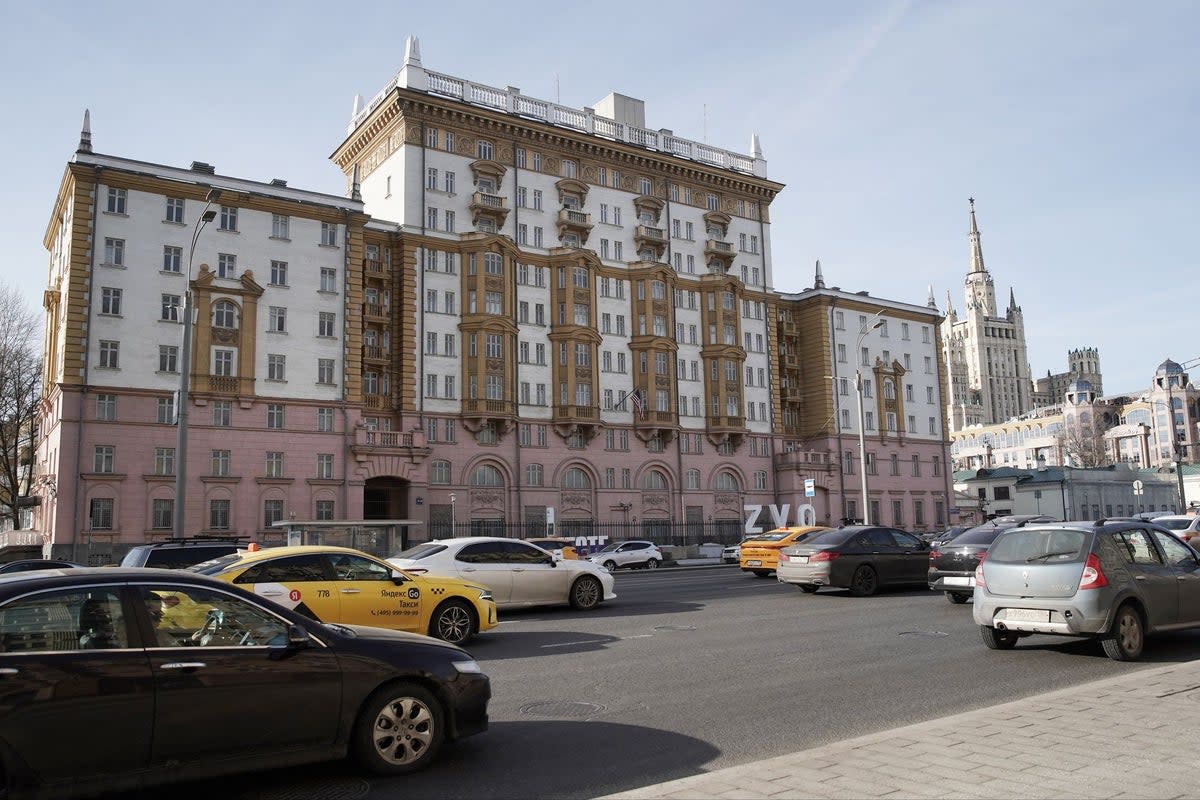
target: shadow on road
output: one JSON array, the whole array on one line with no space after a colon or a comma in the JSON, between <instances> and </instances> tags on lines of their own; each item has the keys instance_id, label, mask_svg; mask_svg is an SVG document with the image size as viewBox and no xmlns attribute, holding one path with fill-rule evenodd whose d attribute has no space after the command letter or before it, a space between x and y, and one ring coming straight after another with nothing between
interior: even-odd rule
<instances>
[{"instance_id":1,"label":"shadow on road","mask_svg":"<svg viewBox=\"0 0 1200 800\"><path fill-rule=\"evenodd\" d=\"M494 724L488 732L445 747L433 765L425 771L392 779L365 775L351 762L331 762L284 770L274 770L109 796L110 800L147 800L220 797L224 800L352 800L356 798L436 798L443 800L523 800L540 797L570 800L594 797L697 774L721 753L709 743L676 733L604 722L543 720Z\"/></svg>"}]
</instances>

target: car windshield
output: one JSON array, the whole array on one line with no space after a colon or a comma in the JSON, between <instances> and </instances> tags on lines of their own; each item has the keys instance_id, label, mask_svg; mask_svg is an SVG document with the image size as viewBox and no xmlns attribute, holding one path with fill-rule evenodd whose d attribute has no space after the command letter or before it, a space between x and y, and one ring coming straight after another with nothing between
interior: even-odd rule
<instances>
[{"instance_id":1,"label":"car windshield","mask_svg":"<svg viewBox=\"0 0 1200 800\"><path fill-rule=\"evenodd\" d=\"M1152 521L1156 524L1171 530L1182 530L1187 528L1191 524L1192 519L1179 519L1159 518Z\"/></svg>"},{"instance_id":2,"label":"car windshield","mask_svg":"<svg viewBox=\"0 0 1200 800\"><path fill-rule=\"evenodd\" d=\"M790 536L794 532L786 530L774 530L761 535L757 535L746 541L756 541L775 542L780 541Z\"/></svg>"},{"instance_id":3,"label":"car windshield","mask_svg":"<svg viewBox=\"0 0 1200 800\"><path fill-rule=\"evenodd\" d=\"M808 537L803 541L803 545L822 546L839 545L845 542L852 534L861 529L836 529L827 531L821 532L813 536Z\"/></svg>"},{"instance_id":4,"label":"car windshield","mask_svg":"<svg viewBox=\"0 0 1200 800\"><path fill-rule=\"evenodd\" d=\"M447 548L444 544L429 542L416 545L389 557L394 559L417 560L423 559L441 552Z\"/></svg>"},{"instance_id":5,"label":"car windshield","mask_svg":"<svg viewBox=\"0 0 1200 800\"><path fill-rule=\"evenodd\" d=\"M233 553L222 556L188 567L187 570L206 575L215 575L221 572L226 568L241 559L241 553Z\"/></svg>"},{"instance_id":6,"label":"car windshield","mask_svg":"<svg viewBox=\"0 0 1200 800\"><path fill-rule=\"evenodd\" d=\"M989 525L969 530L949 541L954 545L991 544L997 537L1002 532L1011 528L1013 526L993 526Z\"/></svg>"},{"instance_id":7,"label":"car windshield","mask_svg":"<svg viewBox=\"0 0 1200 800\"><path fill-rule=\"evenodd\" d=\"M1031 563L1038 560L1069 561L1082 561L1090 546L1092 533L1080 530L1058 529L1018 528L1003 532L990 547L986 561L1006 563Z\"/></svg>"}]
</instances>

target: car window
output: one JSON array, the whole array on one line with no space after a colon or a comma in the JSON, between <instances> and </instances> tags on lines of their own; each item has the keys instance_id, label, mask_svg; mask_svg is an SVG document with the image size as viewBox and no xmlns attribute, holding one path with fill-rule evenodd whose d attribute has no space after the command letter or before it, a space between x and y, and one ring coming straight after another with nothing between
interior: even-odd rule
<instances>
[{"instance_id":1,"label":"car window","mask_svg":"<svg viewBox=\"0 0 1200 800\"><path fill-rule=\"evenodd\" d=\"M202 587L178 585L148 585L141 588L143 602L147 609L155 638L150 647L198 646L203 647L228 647L281 646L288 642L288 622L265 609L234 596ZM160 607L160 613L154 614L155 607Z\"/></svg>"},{"instance_id":2,"label":"car window","mask_svg":"<svg viewBox=\"0 0 1200 800\"><path fill-rule=\"evenodd\" d=\"M842 544L852 535L852 531L834 529L821 532L810 538L804 540L804 544L809 545L838 545Z\"/></svg>"},{"instance_id":3,"label":"car window","mask_svg":"<svg viewBox=\"0 0 1200 800\"><path fill-rule=\"evenodd\" d=\"M1164 553L1167 563L1173 566L1190 566L1195 568L1197 561L1196 553L1191 548L1177 540L1174 536L1157 531L1150 531Z\"/></svg>"},{"instance_id":4,"label":"car window","mask_svg":"<svg viewBox=\"0 0 1200 800\"><path fill-rule=\"evenodd\" d=\"M320 581L328 580L327 563L323 554L311 553L270 559L253 564L233 580L234 584L275 583L286 583Z\"/></svg>"},{"instance_id":5,"label":"car window","mask_svg":"<svg viewBox=\"0 0 1200 800\"><path fill-rule=\"evenodd\" d=\"M1159 518L1154 520L1154 523L1163 527L1173 530L1182 530L1187 528L1192 521L1186 518L1182 519Z\"/></svg>"},{"instance_id":6,"label":"car window","mask_svg":"<svg viewBox=\"0 0 1200 800\"><path fill-rule=\"evenodd\" d=\"M87 590L59 590L28 595L0 606L0 652L41 652L88 649L128 648L128 630L119 596L115 589L94 588Z\"/></svg>"},{"instance_id":7,"label":"car window","mask_svg":"<svg viewBox=\"0 0 1200 800\"><path fill-rule=\"evenodd\" d=\"M507 555L506 561L517 563L546 563L551 560L547 551L519 541L504 542Z\"/></svg>"},{"instance_id":8,"label":"car window","mask_svg":"<svg viewBox=\"0 0 1200 800\"><path fill-rule=\"evenodd\" d=\"M475 543L464 546L455 557L457 561L465 563L503 563L507 560L504 542L489 542Z\"/></svg>"},{"instance_id":9,"label":"car window","mask_svg":"<svg viewBox=\"0 0 1200 800\"><path fill-rule=\"evenodd\" d=\"M871 529L866 535L870 543L870 547L896 547L896 542L889 530L883 529Z\"/></svg>"},{"instance_id":10,"label":"car window","mask_svg":"<svg viewBox=\"0 0 1200 800\"><path fill-rule=\"evenodd\" d=\"M337 580L350 581L391 581L393 572L391 567L357 555L335 553L328 556L332 564Z\"/></svg>"},{"instance_id":11,"label":"car window","mask_svg":"<svg viewBox=\"0 0 1200 800\"><path fill-rule=\"evenodd\" d=\"M445 545L434 543L424 543L404 550L390 557L392 558L410 560L419 560L440 553L446 549Z\"/></svg>"},{"instance_id":12,"label":"car window","mask_svg":"<svg viewBox=\"0 0 1200 800\"><path fill-rule=\"evenodd\" d=\"M890 533L896 545L903 548L910 549L921 547L922 543L918 538L906 532L894 529L890 529Z\"/></svg>"},{"instance_id":13,"label":"car window","mask_svg":"<svg viewBox=\"0 0 1200 800\"><path fill-rule=\"evenodd\" d=\"M235 552L237 548L235 545L221 545L217 546L192 546L159 548L151 549L146 553L145 560L142 566L149 567L173 569L182 569L217 557Z\"/></svg>"},{"instance_id":14,"label":"car window","mask_svg":"<svg viewBox=\"0 0 1200 800\"><path fill-rule=\"evenodd\" d=\"M1001 532L1011 529L1013 526L1009 525L1001 526L986 525L977 528L971 529L952 539L954 546L963 545L991 544Z\"/></svg>"},{"instance_id":15,"label":"car window","mask_svg":"<svg viewBox=\"0 0 1200 800\"><path fill-rule=\"evenodd\" d=\"M1143 529L1130 529L1113 534L1113 539L1118 545L1118 549L1129 563L1145 565L1159 565L1163 563L1159 554L1151 542L1149 532Z\"/></svg>"},{"instance_id":16,"label":"car window","mask_svg":"<svg viewBox=\"0 0 1200 800\"><path fill-rule=\"evenodd\" d=\"M1082 561L1090 547L1091 533L1073 529L1045 529L1015 528L1001 533L992 544L988 551L987 560L991 562L1016 563L1032 563L1036 560L1057 563L1065 561Z\"/></svg>"}]
</instances>

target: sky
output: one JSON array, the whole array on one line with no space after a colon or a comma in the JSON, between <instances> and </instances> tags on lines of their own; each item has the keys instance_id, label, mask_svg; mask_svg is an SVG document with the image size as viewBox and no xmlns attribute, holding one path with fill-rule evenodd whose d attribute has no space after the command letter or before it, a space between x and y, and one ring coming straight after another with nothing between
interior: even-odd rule
<instances>
[{"instance_id":1,"label":"sky","mask_svg":"<svg viewBox=\"0 0 1200 800\"><path fill-rule=\"evenodd\" d=\"M775 289L791 293L810 287L818 258L827 285L924 306L930 288L944 313L948 293L960 314L969 259L969 197L975 197L984 257L1003 309L1012 290L1024 313L1032 376L1064 372L1071 348L1098 347L1106 393L1144 391L1161 361L1200 359L1194 307L1200 269L1194 238L1200 204L1200 4L1191 0L1007 0L792 0L730 4L696 0L594 6L515 0L501 5L445 0L433 4L363 1L337 6L305 0L178 4L0 0L0 25L9 33L0 52L0 153L0 237L9 243L0 283L17 286L39 310L49 262L43 239L65 167L77 147L84 109L90 109L95 152L180 167L204 160L225 175L264 181L283 177L293 187L344 195L345 179L328 157L345 137L355 94L371 99L400 70L406 36L417 36L426 69L581 109L616 91L645 101L647 126L746 155L757 133L771 179L786 185L772 206L771 247Z\"/></svg>"}]
</instances>

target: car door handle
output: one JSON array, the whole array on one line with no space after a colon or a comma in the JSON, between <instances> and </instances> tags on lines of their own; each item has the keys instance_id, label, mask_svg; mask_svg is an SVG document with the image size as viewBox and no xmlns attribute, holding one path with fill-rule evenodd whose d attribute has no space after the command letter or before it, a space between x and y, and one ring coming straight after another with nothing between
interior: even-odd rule
<instances>
[{"instance_id":1,"label":"car door handle","mask_svg":"<svg viewBox=\"0 0 1200 800\"><path fill-rule=\"evenodd\" d=\"M343 594L354 594L361 593L361 590L356 589L352 588L344 588L339 591Z\"/></svg>"},{"instance_id":2,"label":"car door handle","mask_svg":"<svg viewBox=\"0 0 1200 800\"><path fill-rule=\"evenodd\" d=\"M274 590L270 590L266 591L263 591L259 593L262 596L272 597L275 596L280 596L284 594L282 591Z\"/></svg>"},{"instance_id":3,"label":"car door handle","mask_svg":"<svg viewBox=\"0 0 1200 800\"><path fill-rule=\"evenodd\" d=\"M162 664L160 669L167 670L180 670L199 669L206 668L206 663L202 662L170 662Z\"/></svg>"},{"instance_id":4,"label":"car door handle","mask_svg":"<svg viewBox=\"0 0 1200 800\"><path fill-rule=\"evenodd\" d=\"M1146 576L1142 575L1136 575L1135 578L1136 581L1144 581L1146 580Z\"/></svg>"},{"instance_id":5,"label":"car door handle","mask_svg":"<svg viewBox=\"0 0 1200 800\"><path fill-rule=\"evenodd\" d=\"M464 572L472 572L476 571L476 568L472 567L463 567L462 570Z\"/></svg>"},{"instance_id":6,"label":"car door handle","mask_svg":"<svg viewBox=\"0 0 1200 800\"><path fill-rule=\"evenodd\" d=\"M513 567L512 570L514 572L521 572L525 571L525 569L521 567Z\"/></svg>"},{"instance_id":7,"label":"car door handle","mask_svg":"<svg viewBox=\"0 0 1200 800\"><path fill-rule=\"evenodd\" d=\"M19 674L19 670L15 668L9 668L0 668L0 676L6 676Z\"/></svg>"}]
</instances>

